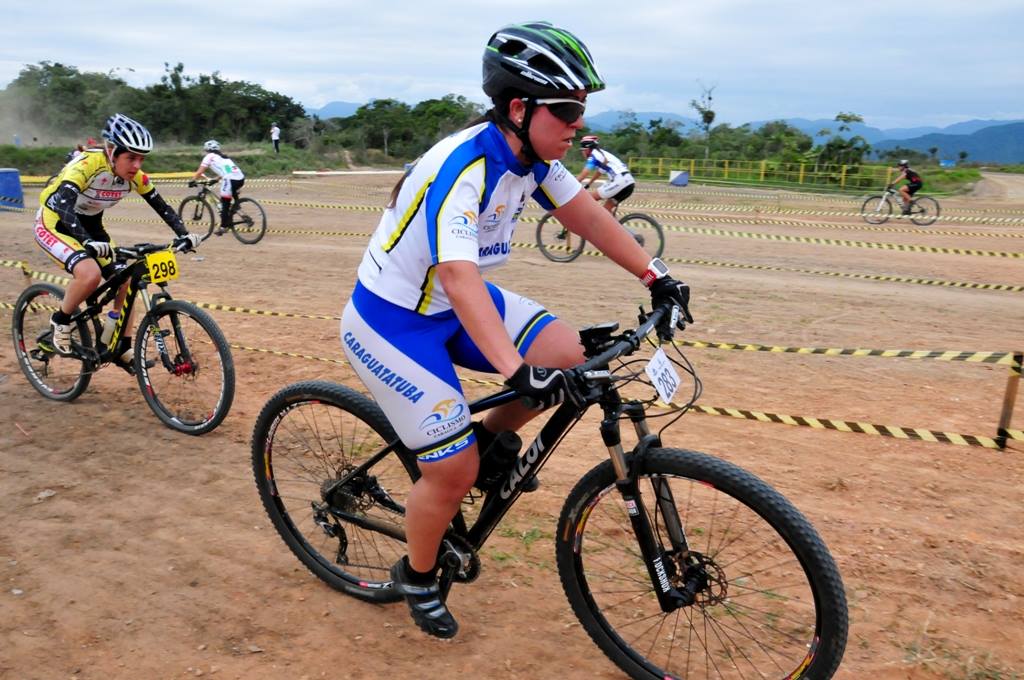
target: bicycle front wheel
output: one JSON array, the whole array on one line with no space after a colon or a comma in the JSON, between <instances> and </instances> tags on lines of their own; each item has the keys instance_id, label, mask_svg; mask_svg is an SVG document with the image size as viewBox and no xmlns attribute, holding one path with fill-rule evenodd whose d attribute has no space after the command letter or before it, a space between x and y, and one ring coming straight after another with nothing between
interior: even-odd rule
<instances>
[{"instance_id":1,"label":"bicycle front wheel","mask_svg":"<svg viewBox=\"0 0 1024 680\"><path fill-rule=\"evenodd\" d=\"M643 213L632 213L620 218L619 222L625 227L637 242L652 258L659 257L664 253L665 241L663 227L653 218Z\"/></svg>"},{"instance_id":2,"label":"bicycle front wheel","mask_svg":"<svg viewBox=\"0 0 1024 680\"><path fill-rule=\"evenodd\" d=\"M928 226L934 223L938 218L940 214L940 210L938 202L934 199L927 196L914 199L914 202L911 213L911 221L920 226Z\"/></svg>"},{"instance_id":3,"label":"bicycle front wheel","mask_svg":"<svg viewBox=\"0 0 1024 680\"><path fill-rule=\"evenodd\" d=\"M249 198L241 198L237 201L232 219L233 226L232 231L237 239L244 244L254 244L258 242L264 237L267 226L266 214L262 206L254 200Z\"/></svg>"},{"instance_id":4,"label":"bicycle front wheel","mask_svg":"<svg viewBox=\"0 0 1024 680\"><path fill-rule=\"evenodd\" d=\"M869 224L877 225L885 223L889 218L892 212L892 205L887 195L877 195L867 198L863 203L861 209L861 216Z\"/></svg>"},{"instance_id":5,"label":"bicycle front wheel","mask_svg":"<svg viewBox=\"0 0 1024 680\"><path fill-rule=\"evenodd\" d=\"M195 196L191 196L184 199L180 205L178 213L180 218L189 232L203 234L208 237L212 234L215 224L216 214L213 208L207 201Z\"/></svg>"},{"instance_id":6,"label":"bicycle front wheel","mask_svg":"<svg viewBox=\"0 0 1024 680\"><path fill-rule=\"evenodd\" d=\"M537 245L542 254L550 260L557 262L569 262L576 259L582 252L586 243L584 239L568 230L552 214L547 213L541 219L537 226L536 236Z\"/></svg>"},{"instance_id":7,"label":"bicycle front wheel","mask_svg":"<svg viewBox=\"0 0 1024 680\"><path fill-rule=\"evenodd\" d=\"M153 307L146 315L138 328L134 356L134 367L139 386L148 405L165 425L186 434L200 435L215 429L226 416L232 404L235 386L233 359L227 342L219 328L210 316L190 303L179 300L166 300Z\"/></svg>"},{"instance_id":8,"label":"bicycle front wheel","mask_svg":"<svg viewBox=\"0 0 1024 680\"><path fill-rule=\"evenodd\" d=\"M559 571L567 597L584 628L611 660L633 678L829 678L835 673L843 655L848 627L847 605L840 575L826 547L807 520L781 495L752 474L717 458L679 449L651 449L644 458L638 481L640 492L635 508L627 507L615 485L616 476L609 460L599 465L580 480L567 499L559 523L556 546ZM647 513L661 559L654 570L679 592L689 586L695 594L694 602L666 613L661 607L631 526L629 512Z\"/></svg>"},{"instance_id":9,"label":"bicycle front wheel","mask_svg":"<svg viewBox=\"0 0 1024 680\"><path fill-rule=\"evenodd\" d=\"M291 384L270 398L258 417L252 436L252 466L257 489L266 512L287 546L314 575L339 591L370 602L393 602L402 599L391 587L389 568L405 554L405 509L408 495L419 469L404 449L390 452L354 475L349 475L398 438L378 404L346 386L320 381Z\"/></svg>"},{"instance_id":10,"label":"bicycle front wheel","mask_svg":"<svg viewBox=\"0 0 1024 680\"><path fill-rule=\"evenodd\" d=\"M64 295L63 290L52 284L41 283L31 285L22 292L14 306L12 324L12 334L15 352L20 367L32 386L44 397L57 401L73 401L87 389L92 376L81 358L62 356L57 354L52 343L51 315L59 309ZM72 329L72 343L88 347L93 346L88 324L80 320Z\"/></svg>"}]
</instances>

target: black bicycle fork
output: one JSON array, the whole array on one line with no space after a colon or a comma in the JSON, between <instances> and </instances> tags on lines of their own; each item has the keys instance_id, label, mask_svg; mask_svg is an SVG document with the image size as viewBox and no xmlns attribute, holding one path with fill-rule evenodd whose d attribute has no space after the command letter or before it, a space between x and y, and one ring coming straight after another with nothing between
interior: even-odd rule
<instances>
[{"instance_id":1,"label":"black bicycle fork","mask_svg":"<svg viewBox=\"0 0 1024 680\"><path fill-rule=\"evenodd\" d=\"M666 558L689 554L689 550L670 486L662 476L651 477L656 500L656 515L661 517L671 544L671 550L664 550L657 539L650 518L642 501L638 483L647 449L661 446L660 438L649 431L641 403L631 402L626 404L602 404L606 415L600 425L602 439L609 452L616 475L616 487L621 495L656 595L663 611L667 613L694 603L696 592L702 588L704 581L699 575L689 574L683 591L673 587L671 578L676 572L676 567L666 563ZM632 455L632 466L627 466L625 454L621 444L620 415L628 415L640 439Z\"/></svg>"}]
</instances>

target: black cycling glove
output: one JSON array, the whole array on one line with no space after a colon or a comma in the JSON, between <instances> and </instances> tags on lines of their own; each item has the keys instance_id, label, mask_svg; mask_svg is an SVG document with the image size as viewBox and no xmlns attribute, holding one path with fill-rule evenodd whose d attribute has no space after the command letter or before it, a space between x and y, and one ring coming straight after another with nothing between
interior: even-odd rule
<instances>
[{"instance_id":1,"label":"black cycling glove","mask_svg":"<svg viewBox=\"0 0 1024 680\"><path fill-rule=\"evenodd\" d=\"M693 319L688 308L690 293L688 285L669 276L664 276L651 282L650 289L652 304L654 308L668 304L673 304L679 307L680 314L676 325L679 330L683 330L687 322L692 323Z\"/></svg>"},{"instance_id":2,"label":"black cycling glove","mask_svg":"<svg viewBox=\"0 0 1024 680\"><path fill-rule=\"evenodd\" d=\"M575 405L580 406L583 400L568 374L560 369L531 366L524 363L504 384L519 393L525 405L536 410L544 410L565 401L570 401Z\"/></svg>"}]
</instances>

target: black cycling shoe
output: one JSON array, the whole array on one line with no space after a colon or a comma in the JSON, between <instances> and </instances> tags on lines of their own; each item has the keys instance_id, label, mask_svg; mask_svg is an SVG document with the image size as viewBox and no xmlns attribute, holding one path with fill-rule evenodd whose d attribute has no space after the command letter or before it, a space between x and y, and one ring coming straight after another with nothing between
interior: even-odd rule
<instances>
[{"instance_id":1,"label":"black cycling shoe","mask_svg":"<svg viewBox=\"0 0 1024 680\"><path fill-rule=\"evenodd\" d=\"M390 573L394 589L405 597L410 609L411 616L420 629L430 635L444 639L454 638L458 631L458 624L447 608L441 594L439 585L436 579L428 586L417 585L410 582L407 575L404 557L391 567Z\"/></svg>"}]
</instances>

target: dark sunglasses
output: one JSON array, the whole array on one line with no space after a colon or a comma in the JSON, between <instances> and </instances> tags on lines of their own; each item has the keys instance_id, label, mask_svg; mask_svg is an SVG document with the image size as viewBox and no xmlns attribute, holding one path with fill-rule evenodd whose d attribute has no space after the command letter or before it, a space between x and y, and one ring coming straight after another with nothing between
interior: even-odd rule
<instances>
[{"instance_id":1,"label":"dark sunglasses","mask_svg":"<svg viewBox=\"0 0 1024 680\"><path fill-rule=\"evenodd\" d=\"M538 105L546 106L551 114L566 124L570 124L574 123L581 118L584 114L586 106L585 102L572 98L544 98L540 99L532 99L533 102Z\"/></svg>"}]
</instances>

